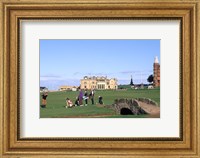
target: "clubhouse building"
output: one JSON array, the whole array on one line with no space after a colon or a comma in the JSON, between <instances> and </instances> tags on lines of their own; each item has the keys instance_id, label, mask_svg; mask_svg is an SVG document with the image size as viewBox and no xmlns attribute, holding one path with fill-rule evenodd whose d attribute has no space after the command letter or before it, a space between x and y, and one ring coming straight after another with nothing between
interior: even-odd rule
<instances>
[{"instance_id":1,"label":"clubhouse building","mask_svg":"<svg viewBox=\"0 0 200 158\"><path fill-rule=\"evenodd\" d=\"M117 79L115 78L108 79L107 77L95 77L97 76L90 77L86 76L80 81L81 83L81 89L96 89L100 90L111 89L117 89L118 87L117 83Z\"/></svg>"}]
</instances>

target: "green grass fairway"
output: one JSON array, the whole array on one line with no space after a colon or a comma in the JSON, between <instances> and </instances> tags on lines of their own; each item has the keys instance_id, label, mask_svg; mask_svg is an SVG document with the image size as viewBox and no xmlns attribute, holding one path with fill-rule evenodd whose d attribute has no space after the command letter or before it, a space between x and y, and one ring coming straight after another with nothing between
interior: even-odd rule
<instances>
[{"instance_id":1,"label":"green grass fairway","mask_svg":"<svg viewBox=\"0 0 200 158\"><path fill-rule=\"evenodd\" d=\"M82 106L84 107L76 106L78 107L68 108L66 110L65 105L66 105L65 101L67 97L71 99L74 103L76 96L78 96L79 92L68 91L65 91L61 92L50 92L48 93L47 102L47 107L45 108L40 108L40 117L43 118L71 118L69 117L76 118L92 118L96 117L111 118L135 118L148 117L145 115L116 115L114 111L110 109L103 107L99 107L95 105L91 105L91 100L88 100L88 106ZM103 101L105 105L109 105L113 104L115 99L128 98L126 99L143 98L149 98L155 101L159 104L160 104L160 89L143 89L133 90L129 89L125 91L123 90L108 90L96 91L95 94L95 103L99 102L98 101L98 96L102 96L103 97ZM40 104L41 106L41 101Z\"/></svg>"}]
</instances>

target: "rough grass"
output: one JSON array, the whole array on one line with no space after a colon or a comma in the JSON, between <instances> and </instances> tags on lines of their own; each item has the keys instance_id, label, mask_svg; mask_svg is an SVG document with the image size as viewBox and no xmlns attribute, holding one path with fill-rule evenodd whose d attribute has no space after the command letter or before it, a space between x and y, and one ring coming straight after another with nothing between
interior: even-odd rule
<instances>
[{"instance_id":1,"label":"rough grass","mask_svg":"<svg viewBox=\"0 0 200 158\"><path fill-rule=\"evenodd\" d=\"M71 99L74 103L76 96L77 96L79 92L66 91L64 92L49 92L49 94L47 98L47 108L40 108L40 117L43 118L61 118L66 117L66 118L70 117L74 118L81 117L83 118L88 117L94 117L115 118L119 118L124 117L122 118L148 117L145 115L141 116L140 114L139 116L133 115L115 115L115 113L113 110L103 107L99 107L95 105L91 105L91 101L89 99L88 102L88 106L68 108L66 110L65 105L65 101L67 97ZM113 104L114 100L117 99L124 98L131 99L143 97L145 98L149 98L155 101L159 104L160 104L160 89L140 89L138 90L126 90L128 91L120 90L117 91L113 90L96 91L95 96L95 103L98 102L98 96L102 96L103 97L103 101L105 105L109 105Z\"/></svg>"}]
</instances>

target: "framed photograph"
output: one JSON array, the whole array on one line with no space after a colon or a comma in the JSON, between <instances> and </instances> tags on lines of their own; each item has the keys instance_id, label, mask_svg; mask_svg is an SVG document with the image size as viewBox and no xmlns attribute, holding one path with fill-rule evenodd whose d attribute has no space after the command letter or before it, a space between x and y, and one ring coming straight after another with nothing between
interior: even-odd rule
<instances>
[{"instance_id":1,"label":"framed photograph","mask_svg":"<svg viewBox=\"0 0 200 158\"><path fill-rule=\"evenodd\" d=\"M98 1L94 0L82 1L41 1L36 2L31 0L19 1L1 1L1 27L2 32L0 43L1 50L0 85L1 98L0 107L1 157L124 157L199 157L199 93L199 23L199 1L131 1Z\"/></svg>"},{"instance_id":2,"label":"framed photograph","mask_svg":"<svg viewBox=\"0 0 200 158\"><path fill-rule=\"evenodd\" d=\"M142 39L40 39L40 99L41 103L40 118L156 118L160 117L160 65L157 54L160 56L160 40L154 39L150 39L146 40ZM106 25L108 30L108 25L114 22L111 21L100 22L100 25ZM98 22L92 20L89 22L82 22L88 25ZM126 25L130 22L126 20ZM131 56L135 54L133 59ZM55 63L52 68L52 63ZM139 24L141 22L135 22ZM145 61L145 63L140 61Z\"/></svg>"}]
</instances>

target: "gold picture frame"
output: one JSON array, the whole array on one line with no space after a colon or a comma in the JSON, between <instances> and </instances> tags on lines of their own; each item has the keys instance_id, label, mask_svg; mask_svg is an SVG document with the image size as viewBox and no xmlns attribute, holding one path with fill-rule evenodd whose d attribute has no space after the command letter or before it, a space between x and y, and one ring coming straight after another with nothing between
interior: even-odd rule
<instances>
[{"instance_id":1,"label":"gold picture frame","mask_svg":"<svg viewBox=\"0 0 200 158\"><path fill-rule=\"evenodd\" d=\"M200 149L199 129L200 125L199 112L199 79L200 65L199 61L200 57L199 53L200 45L200 24L199 20L200 16L200 4L198 0L185 1L179 0L172 1L160 0L156 1L152 0L148 1L144 0L129 0L125 1L121 0L110 0L106 1L90 0L81 1L77 0L71 1L63 0L59 1L49 0L43 0L39 1L27 0L22 1L14 0L4 0L0 2L1 9L0 20L0 29L2 33L0 37L0 52L1 56L0 67L0 124L1 144L0 153L1 157L200 157L199 153ZM20 39L19 34L20 24L20 20L27 19L65 19L63 18L74 19L79 19L83 18L94 19L110 18L114 19L125 18L161 19L165 20L176 18L181 21L181 54L182 58L181 63L181 102L182 106L181 111L181 137L176 139L166 138L154 139L156 138L141 138L131 139L119 138L114 139L100 138L96 139L84 138L59 139L55 138L21 139L19 136L19 99L20 101L19 86L20 81L19 72L19 59Z\"/></svg>"}]
</instances>

